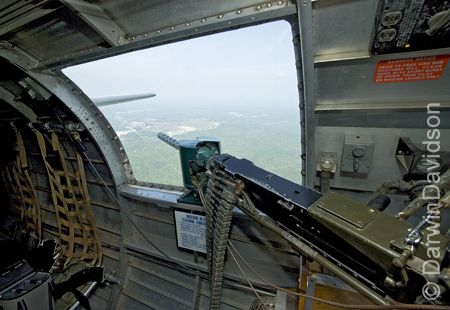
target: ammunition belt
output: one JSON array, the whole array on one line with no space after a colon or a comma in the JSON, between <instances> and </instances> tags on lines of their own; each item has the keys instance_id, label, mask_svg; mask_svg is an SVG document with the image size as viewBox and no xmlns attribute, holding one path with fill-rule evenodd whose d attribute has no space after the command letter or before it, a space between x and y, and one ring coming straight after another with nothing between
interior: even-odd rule
<instances>
[{"instance_id":1,"label":"ammunition belt","mask_svg":"<svg viewBox=\"0 0 450 310\"><path fill-rule=\"evenodd\" d=\"M233 209L237 201L238 195L244 186L240 186L240 181L232 181L220 170L221 176L214 174L208 174L209 178L205 196L206 232L207 255L208 261L210 280L210 310L219 309L225 261L225 256L231 223Z\"/></svg>"}]
</instances>

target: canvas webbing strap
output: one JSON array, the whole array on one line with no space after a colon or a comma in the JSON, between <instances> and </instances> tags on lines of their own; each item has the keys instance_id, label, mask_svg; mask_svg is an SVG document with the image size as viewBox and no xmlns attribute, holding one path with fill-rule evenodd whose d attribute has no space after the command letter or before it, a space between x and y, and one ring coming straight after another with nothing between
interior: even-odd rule
<instances>
[{"instance_id":1,"label":"canvas webbing strap","mask_svg":"<svg viewBox=\"0 0 450 310\"><path fill-rule=\"evenodd\" d=\"M27 224L27 228L35 233L40 242L41 236L41 227L40 204L28 170L28 163L24 143L20 132L15 128L14 128L16 135L19 152L16 156L16 159L12 167L13 175L22 206L22 218Z\"/></svg>"},{"instance_id":2,"label":"canvas webbing strap","mask_svg":"<svg viewBox=\"0 0 450 310\"><path fill-rule=\"evenodd\" d=\"M77 159L78 167L76 172L69 172L61 147L58 137L53 131L51 134L51 143L53 150L59 157L62 168L62 170L57 170L51 165L47 159L47 149L44 137L40 132L36 131L35 132L45 165L48 173L59 234L63 253L66 258L66 266L79 261L85 261L91 265L101 265L102 251L100 240L95 223L89 196L82 157L77 153Z\"/></svg>"}]
</instances>

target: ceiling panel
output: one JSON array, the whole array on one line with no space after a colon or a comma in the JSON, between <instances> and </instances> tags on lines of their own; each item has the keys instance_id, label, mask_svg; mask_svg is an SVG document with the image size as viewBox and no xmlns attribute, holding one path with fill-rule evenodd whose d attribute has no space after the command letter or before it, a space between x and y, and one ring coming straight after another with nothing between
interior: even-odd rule
<instances>
[{"instance_id":1,"label":"ceiling panel","mask_svg":"<svg viewBox=\"0 0 450 310\"><path fill-rule=\"evenodd\" d=\"M237 11L246 8L250 8L247 10L255 10L255 5L262 5L273 2L268 1L254 0L242 1L236 0L232 1L212 0L171 1L163 0L144 1L124 0L107 0L101 2L101 6L112 16L114 16L118 23L128 35L137 35L158 30L176 25L186 24L185 23L210 17L217 19L220 14L231 12L230 14L237 14Z\"/></svg>"},{"instance_id":2,"label":"ceiling panel","mask_svg":"<svg viewBox=\"0 0 450 310\"><path fill-rule=\"evenodd\" d=\"M104 39L71 10L60 3L52 3L52 6L44 6L32 8L28 8L25 13L20 14L12 13L16 18L10 21L10 26L11 30L0 36L0 40L7 41L16 47L30 55L37 60L40 61L67 56L75 52L99 46L109 46ZM37 19L33 16L43 12L48 12L48 14L42 14ZM0 25L0 31L6 26ZM13 25L18 25L18 27L11 27ZM9 15L11 20L13 16Z\"/></svg>"}]
</instances>

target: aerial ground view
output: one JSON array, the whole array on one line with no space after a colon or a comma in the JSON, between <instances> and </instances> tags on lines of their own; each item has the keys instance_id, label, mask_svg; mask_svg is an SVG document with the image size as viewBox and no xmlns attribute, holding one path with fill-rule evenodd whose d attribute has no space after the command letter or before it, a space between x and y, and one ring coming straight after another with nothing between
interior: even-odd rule
<instances>
[{"instance_id":1,"label":"aerial ground view","mask_svg":"<svg viewBox=\"0 0 450 310\"><path fill-rule=\"evenodd\" d=\"M117 107L113 106L103 108L103 112L110 122L124 145L131 162L137 180L176 185L182 185L181 171L178 152L173 148L157 138L158 132L163 132L178 140L193 139L200 137L214 137L221 141L222 153L227 153L240 158L246 158L265 169L297 183L301 181L300 136L299 115L295 113L295 109L288 114L286 110L267 109L243 109L235 110L225 107L219 107L212 110L189 107L185 109L169 110L149 104L145 109L123 109L124 104Z\"/></svg>"},{"instance_id":2,"label":"aerial ground view","mask_svg":"<svg viewBox=\"0 0 450 310\"><path fill-rule=\"evenodd\" d=\"M223 153L228 153L240 158L247 158L264 169L298 183L301 179L299 98L297 75L292 45L291 25L283 20L261 25L170 44L77 66L65 69L65 73L81 87L85 93L92 97L98 97L124 94L157 93L154 98L106 106L100 108L115 130L124 145L137 180L183 186L178 152L157 138L158 132L164 132L178 140L207 136L220 139Z\"/></svg>"}]
</instances>

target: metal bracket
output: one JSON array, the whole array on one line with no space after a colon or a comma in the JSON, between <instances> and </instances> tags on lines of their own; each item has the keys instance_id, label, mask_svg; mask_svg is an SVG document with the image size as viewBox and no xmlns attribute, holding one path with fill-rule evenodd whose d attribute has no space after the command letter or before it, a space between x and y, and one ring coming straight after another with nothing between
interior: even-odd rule
<instances>
[{"instance_id":1,"label":"metal bracket","mask_svg":"<svg viewBox=\"0 0 450 310\"><path fill-rule=\"evenodd\" d=\"M195 279L195 283L194 288L193 297L191 305L191 310L199 309L201 295L202 279L197 275Z\"/></svg>"},{"instance_id":2,"label":"metal bracket","mask_svg":"<svg viewBox=\"0 0 450 310\"><path fill-rule=\"evenodd\" d=\"M286 292L278 290L277 293L276 297L275 308L274 310L296 310L298 307L298 297L294 297L293 295L288 295Z\"/></svg>"},{"instance_id":3,"label":"metal bracket","mask_svg":"<svg viewBox=\"0 0 450 310\"><path fill-rule=\"evenodd\" d=\"M311 276L308 276L307 278L306 295L310 296L314 296L315 295L315 291L317 280L317 279ZM305 298L303 310L312 310L313 308L314 301L312 300L313 299Z\"/></svg>"},{"instance_id":4,"label":"metal bracket","mask_svg":"<svg viewBox=\"0 0 450 310\"><path fill-rule=\"evenodd\" d=\"M341 168L341 171L345 173L358 174L358 175L362 174L366 175L369 173L374 147L372 136L354 135L346 135L345 138L343 149Z\"/></svg>"},{"instance_id":5,"label":"metal bracket","mask_svg":"<svg viewBox=\"0 0 450 310\"><path fill-rule=\"evenodd\" d=\"M317 167L317 171L321 172L322 171L331 171L329 172L334 173L336 172L338 163L337 158L337 152L330 152L320 151L318 155Z\"/></svg>"}]
</instances>

